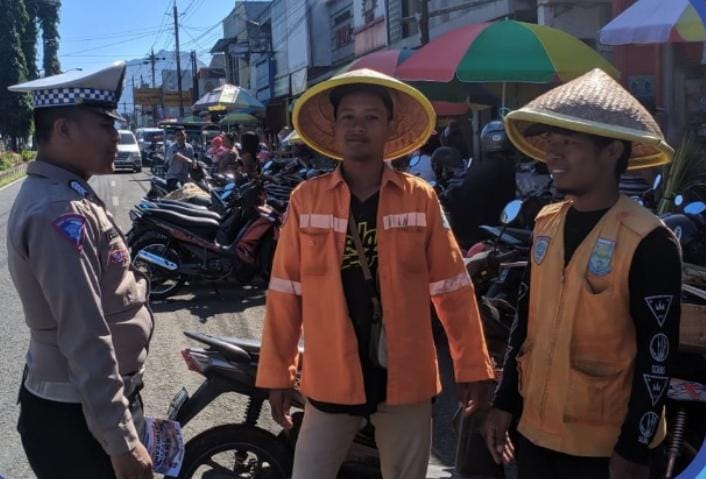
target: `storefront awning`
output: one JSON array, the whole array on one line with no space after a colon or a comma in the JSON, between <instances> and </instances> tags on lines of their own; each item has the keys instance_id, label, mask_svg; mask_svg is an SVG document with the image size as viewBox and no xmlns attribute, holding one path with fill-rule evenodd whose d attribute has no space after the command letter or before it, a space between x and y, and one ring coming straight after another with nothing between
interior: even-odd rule
<instances>
[{"instance_id":1,"label":"storefront awning","mask_svg":"<svg viewBox=\"0 0 706 479\"><path fill-rule=\"evenodd\" d=\"M600 43L607 45L646 44L654 44L678 42L706 42L706 0L639 0L605 26L600 32Z\"/></svg>"}]
</instances>

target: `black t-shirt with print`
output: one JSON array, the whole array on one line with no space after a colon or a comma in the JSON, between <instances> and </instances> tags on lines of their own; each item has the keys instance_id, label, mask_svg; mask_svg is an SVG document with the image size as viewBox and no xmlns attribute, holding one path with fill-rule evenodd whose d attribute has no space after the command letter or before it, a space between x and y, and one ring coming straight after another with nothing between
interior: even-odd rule
<instances>
[{"instance_id":1,"label":"black t-shirt with print","mask_svg":"<svg viewBox=\"0 0 706 479\"><path fill-rule=\"evenodd\" d=\"M361 405L341 405L309 400L318 410L329 413L343 413L355 415L366 416L375 412L379 403L384 402L386 398L387 371L374 365L369 358L369 345L373 312L373 307L355 246L351 236L347 232L345 250L341 268L342 283L350 317L354 327L359 348L359 355L363 372L365 392L367 401ZM379 192L362 202L352 195L351 209L357 224L359 233L372 275L377 278L378 262L376 228Z\"/></svg>"}]
</instances>

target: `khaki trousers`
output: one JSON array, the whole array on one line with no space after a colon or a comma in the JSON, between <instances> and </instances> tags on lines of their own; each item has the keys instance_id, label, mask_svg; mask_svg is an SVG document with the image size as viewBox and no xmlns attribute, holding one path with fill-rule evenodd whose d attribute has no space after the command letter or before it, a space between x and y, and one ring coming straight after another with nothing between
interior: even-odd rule
<instances>
[{"instance_id":1,"label":"khaki trousers","mask_svg":"<svg viewBox=\"0 0 706 479\"><path fill-rule=\"evenodd\" d=\"M375 428L375 437L380 456L383 479L425 479L431 444L431 427L432 405L430 400L422 403L397 406L379 405L377 412L371 416L371 421ZM346 457L363 420L360 416L324 413L307 402L303 421L296 446L292 479L335 479L339 469Z\"/></svg>"}]
</instances>

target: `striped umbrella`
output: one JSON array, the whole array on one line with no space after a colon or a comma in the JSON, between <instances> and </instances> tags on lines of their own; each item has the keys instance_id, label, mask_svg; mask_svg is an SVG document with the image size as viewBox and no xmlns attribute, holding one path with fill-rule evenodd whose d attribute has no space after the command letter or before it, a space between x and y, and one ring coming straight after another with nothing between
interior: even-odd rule
<instances>
[{"instance_id":1,"label":"striped umbrella","mask_svg":"<svg viewBox=\"0 0 706 479\"><path fill-rule=\"evenodd\" d=\"M456 83L452 84L440 84L433 82L409 82L431 100L438 116L455 116L465 114L471 106L491 105L499 101L499 97L482 86L478 85ZM359 69L366 68L395 77L400 66L415 54L415 50L408 48L392 48L371 53L360 57L341 69L338 73L342 73Z\"/></svg>"},{"instance_id":2,"label":"striped umbrella","mask_svg":"<svg viewBox=\"0 0 706 479\"><path fill-rule=\"evenodd\" d=\"M623 12L602 29L600 33L600 42L607 45L642 44L656 44L678 42L706 42L706 0L639 0Z\"/></svg>"},{"instance_id":3,"label":"striped umbrella","mask_svg":"<svg viewBox=\"0 0 706 479\"><path fill-rule=\"evenodd\" d=\"M506 83L520 83L549 84L569 81L597 67L602 69L614 77L619 77L619 72L594 50L580 40L556 28L511 20L468 25L451 31L431 41L400 66L397 71L398 78L411 82L426 81L449 84L456 82L475 82L501 85L504 105Z\"/></svg>"}]
</instances>

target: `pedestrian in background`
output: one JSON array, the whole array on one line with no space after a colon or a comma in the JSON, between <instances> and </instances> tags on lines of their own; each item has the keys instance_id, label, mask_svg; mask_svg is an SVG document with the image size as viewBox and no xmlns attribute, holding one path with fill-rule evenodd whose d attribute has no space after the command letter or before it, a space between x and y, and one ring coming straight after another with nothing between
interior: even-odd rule
<instances>
[{"instance_id":1,"label":"pedestrian in background","mask_svg":"<svg viewBox=\"0 0 706 479\"><path fill-rule=\"evenodd\" d=\"M148 278L133 268L123 233L87 181L94 175L112 174L119 136L114 123L123 119L115 112L123 83L125 62L94 72L74 71L10 87L12 91L33 93L35 130L38 142L38 159L28 165L26 178L11 210L8 225L8 267L21 300L30 335L26 367L19 396L20 410L18 429L27 458L38 479L102 478L133 479L152 478L151 459L141 440L144 423L141 398L142 374L153 329L153 318L148 306Z\"/></svg>"}]
</instances>

